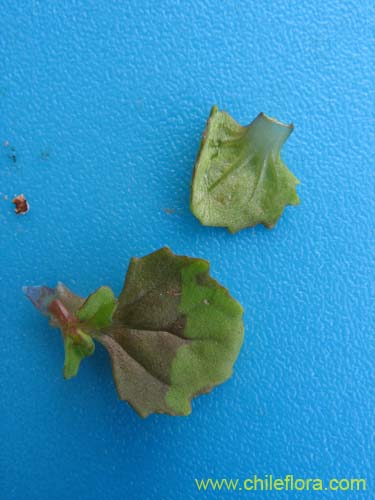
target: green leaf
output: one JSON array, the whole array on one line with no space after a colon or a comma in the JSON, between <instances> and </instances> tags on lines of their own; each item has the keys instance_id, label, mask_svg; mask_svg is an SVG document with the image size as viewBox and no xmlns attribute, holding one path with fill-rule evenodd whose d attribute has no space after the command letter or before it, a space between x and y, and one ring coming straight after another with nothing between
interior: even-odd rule
<instances>
[{"instance_id":1,"label":"green leaf","mask_svg":"<svg viewBox=\"0 0 375 500\"><path fill-rule=\"evenodd\" d=\"M164 248L141 259L131 259L124 287L120 295L113 326L97 338L108 350L112 360L113 374L120 398L128 401L143 418L153 412L175 415L188 415L191 411L191 400L194 396L208 392L216 385L231 377L233 365L243 341L242 307L229 294L226 289L209 276L209 263L204 260L174 255L169 249Z\"/></svg>"},{"instance_id":2,"label":"green leaf","mask_svg":"<svg viewBox=\"0 0 375 500\"><path fill-rule=\"evenodd\" d=\"M140 259L133 258L130 263L123 289L117 301L109 288L101 287L84 301L60 284L54 289L46 287L25 287L24 292L43 314L50 316L51 324L61 328L64 340L65 353L64 376L68 378L76 375L81 361L94 352L94 339L102 343L108 351L111 358L114 378L119 397L129 402L143 418L152 413L166 413L172 415L188 415L191 411L191 398L207 392L230 377L243 340L242 308L219 283L209 276L209 264L206 260L174 255L167 247Z\"/></svg>"},{"instance_id":3,"label":"green leaf","mask_svg":"<svg viewBox=\"0 0 375 500\"><path fill-rule=\"evenodd\" d=\"M80 321L94 328L100 328L111 325L112 321L112 316L115 310L117 302L112 290L108 287L102 286L97 291L90 295L82 306L77 312L76 314Z\"/></svg>"},{"instance_id":4,"label":"green leaf","mask_svg":"<svg viewBox=\"0 0 375 500\"><path fill-rule=\"evenodd\" d=\"M64 348L65 352L64 371L64 378L68 379L76 375L78 371L81 362L84 358L93 354L95 347L94 343L91 337L80 330L78 330L76 339L69 335L64 336Z\"/></svg>"},{"instance_id":5,"label":"green leaf","mask_svg":"<svg viewBox=\"0 0 375 500\"><path fill-rule=\"evenodd\" d=\"M208 226L223 226L233 233L244 228L262 224L269 228L273 228L287 205L296 205L300 202L296 192L298 180L288 169L281 159L280 154L282 146L293 130L293 125L286 125L261 113L249 126L240 126L230 115L213 106L202 139L193 174L191 193L191 210L201 223Z\"/></svg>"}]
</instances>

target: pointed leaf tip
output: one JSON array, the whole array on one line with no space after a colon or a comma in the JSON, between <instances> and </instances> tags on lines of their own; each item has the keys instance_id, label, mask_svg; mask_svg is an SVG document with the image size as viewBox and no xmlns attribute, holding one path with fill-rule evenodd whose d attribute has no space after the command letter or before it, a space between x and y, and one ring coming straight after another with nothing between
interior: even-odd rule
<instances>
[{"instance_id":1,"label":"pointed leaf tip","mask_svg":"<svg viewBox=\"0 0 375 500\"><path fill-rule=\"evenodd\" d=\"M55 290L51 288L44 286L23 286L22 290L26 296L41 313L45 315L49 315L48 307L51 302L56 296Z\"/></svg>"}]
</instances>

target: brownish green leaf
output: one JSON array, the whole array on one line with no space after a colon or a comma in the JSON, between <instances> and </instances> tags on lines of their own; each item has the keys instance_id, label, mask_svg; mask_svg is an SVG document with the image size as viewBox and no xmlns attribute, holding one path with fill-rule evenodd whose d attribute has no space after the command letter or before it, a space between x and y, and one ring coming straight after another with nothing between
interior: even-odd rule
<instances>
[{"instance_id":1,"label":"brownish green leaf","mask_svg":"<svg viewBox=\"0 0 375 500\"><path fill-rule=\"evenodd\" d=\"M66 353L69 358L65 371L71 376L75 374L82 358L92 353L88 340L93 338L103 344L110 354L116 387L120 398L129 402L143 418L151 413L165 413L173 415L188 415L191 411L191 399L200 394L205 393L229 378L243 340L242 308L219 283L209 276L209 264L206 260L174 255L167 247L140 259L131 259L123 290L117 302L109 288L102 287L84 302L65 288L29 287L25 290L27 295L41 312L50 316L52 324L60 327L63 331Z\"/></svg>"}]
</instances>

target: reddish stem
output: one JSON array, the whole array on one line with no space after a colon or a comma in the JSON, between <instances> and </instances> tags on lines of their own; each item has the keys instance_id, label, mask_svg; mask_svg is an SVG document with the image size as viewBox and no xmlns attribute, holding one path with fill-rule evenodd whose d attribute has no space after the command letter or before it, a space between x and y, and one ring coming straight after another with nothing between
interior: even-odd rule
<instances>
[{"instance_id":1,"label":"reddish stem","mask_svg":"<svg viewBox=\"0 0 375 500\"><path fill-rule=\"evenodd\" d=\"M64 335L69 335L77 340L81 340L77 330L77 325L78 321L75 315L69 311L59 299L55 299L49 304L48 309L51 314L56 318L59 323L61 328Z\"/></svg>"}]
</instances>

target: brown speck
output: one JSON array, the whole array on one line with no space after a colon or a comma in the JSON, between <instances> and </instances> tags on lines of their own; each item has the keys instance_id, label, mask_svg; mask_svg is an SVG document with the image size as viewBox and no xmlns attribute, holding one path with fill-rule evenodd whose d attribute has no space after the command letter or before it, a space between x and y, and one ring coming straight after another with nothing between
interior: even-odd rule
<instances>
[{"instance_id":1,"label":"brown speck","mask_svg":"<svg viewBox=\"0 0 375 500\"><path fill-rule=\"evenodd\" d=\"M171 215L175 213L175 210L170 208L163 208L163 211L167 214Z\"/></svg>"},{"instance_id":2,"label":"brown speck","mask_svg":"<svg viewBox=\"0 0 375 500\"><path fill-rule=\"evenodd\" d=\"M15 204L15 212L17 215L22 214L26 214L29 210L29 205L26 199L23 194L21 194L17 196L11 201Z\"/></svg>"}]
</instances>

